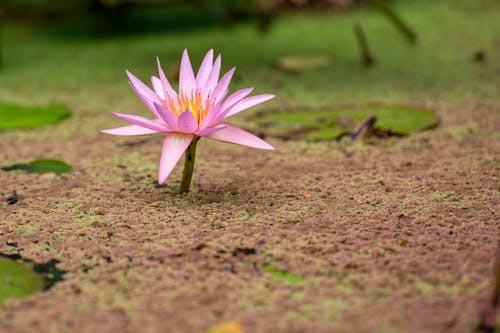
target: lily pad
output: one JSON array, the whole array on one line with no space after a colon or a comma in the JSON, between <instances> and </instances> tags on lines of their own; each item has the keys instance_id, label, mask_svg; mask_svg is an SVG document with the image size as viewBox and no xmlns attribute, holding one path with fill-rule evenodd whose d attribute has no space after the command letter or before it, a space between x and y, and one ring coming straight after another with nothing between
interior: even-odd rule
<instances>
[{"instance_id":1,"label":"lily pad","mask_svg":"<svg viewBox=\"0 0 500 333\"><path fill-rule=\"evenodd\" d=\"M6 103L0 103L0 130L24 129L38 127L56 123L70 116L70 112L64 105L56 104L44 107L32 106L23 106Z\"/></svg>"},{"instance_id":2,"label":"lily pad","mask_svg":"<svg viewBox=\"0 0 500 333\"><path fill-rule=\"evenodd\" d=\"M33 269L32 265L23 261L0 257L0 304L2 304L6 299L26 296L44 288L44 279L42 275L36 273Z\"/></svg>"},{"instance_id":3,"label":"lily pad","mask_svg":"<svg viewBox=\"0 0 500 333\"><path fill-rule=\"evenodd\" d=\"M288 110L262 113L258 114L251 119L261 133L265 135L287 139L303 139L316 141L337 139L344 135L351 133L358 124L369 117L374 116L376 120L373 129L387 133L399 135L408 135L437 126L439 121L436 115L430 110L407 106L399 106L369 105L346 108L323 108L316 110Z\"/></svg>"},{"instance_id":4,"label":"lily pad","mask_svg":"<svg viewBox=\"0 0 500 333\"><path fill-rule=\"evenodd\" d=\"M295 274L285 271L282 270L274 266L270 265L265 265L263 268L264 271L271 274L272 275L277 279L287 282L291 284L296 284L301 282L305 280L304 278Z\"/></svg>"},{"instance_id":5,"label":"lily pad","mask_svg":"<svg viewBox=\"0 0 500 333\"><path fill-rule=\"evenodd\" d=\"M24 164L16 164L2 168L2 170L7 171L20 170L24 170L30 173L37 173L41 174L46 173L54 173L58 175L69 172L73 169L71 166L63 161L51 159L41 159L37 160Z\"/></svg>"}]
</instances>

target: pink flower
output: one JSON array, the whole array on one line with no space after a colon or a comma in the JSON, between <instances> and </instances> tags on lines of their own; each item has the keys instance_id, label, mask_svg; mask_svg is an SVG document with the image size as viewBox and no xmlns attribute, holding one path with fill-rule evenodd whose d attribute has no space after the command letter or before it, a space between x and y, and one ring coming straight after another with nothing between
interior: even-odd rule
<instances>
[{"instance_id":1,"label":"pink flower","mask_svg":"<svg viewBox=\"0 0 500 333\"><path fill-rule=\"evenodd\" d=\"M132 125L101 131L106 134L125 136L147 135L161 132L165 134L159 169L158 180L160 184L164 182L192 141L202 137L224 142L228 142L259 149L274 150L272 146L259 138L233 125L223 122L227 118L273 98L273 94L264 94L247 97L251 92L253 88L247 88L239 90L227 97L229 84L236 68L231 69L219 80L221 65L221 59L220 55L213 62L213 50L208 51L195 77L187 51L184 50L180 66L179 85L179 94L172 88L165 75L158 61L159 78L154 76L151 79L154 91L128 71L129 83L134 91L154 115L155 119L147 119L140 116L113 112L115 116L132 124Z\"/></svg>"}]
</instances>

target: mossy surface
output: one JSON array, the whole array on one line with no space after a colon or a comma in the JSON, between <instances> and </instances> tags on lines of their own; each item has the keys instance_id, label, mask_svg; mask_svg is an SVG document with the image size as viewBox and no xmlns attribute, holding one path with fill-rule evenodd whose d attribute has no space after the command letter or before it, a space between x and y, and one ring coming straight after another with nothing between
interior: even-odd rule
<instances>
[{"instance_id":1,"label":"mossy surface","mask_svg":"<svg viewBox=\"0 0 500 333\"><path fill-rule=\"evenodd\" d=\"M72 117L60 123L38 129L0 132L0 159L5 166L48 157L67 161L73 168L71 173L38 175L21 172L0 172L0 192L4 198L16 190L20 199L12 206L0 201L0 252L19 255L39 263L57 259L59 268L66 271L65 279L48 291L6 301L0 308L0 332L203 332L227 323L235 323L245 332L470 332L477 326L480 306L488 299L492 269L499 233L500 79L499 4L494 1L460 0L396 1L396 8L419 33L419 44L410 47L381 15L363 10L335 15L311 13L281 17L268 35L260 36L251 24L238 25L231 29L211 28L187 32L93 40L52 36L49 27L6 26L4 42L4 67L0 73L0 101L29 105L62 102L72 110ZM120 138L101 135L97 131L123 124L111 115L111 111L147 115L147 111L129 88L123 69L127 68L146 81L155 71L154 57L159 55L165 67L178 61L183 48L188 46L194 64L198 65L204 52L211 47L222 53L224 69L239 67L232 89L255 85L257 93L272 92L278 95L268 108L376 103L420 106L435 111L441 122L438 128L408 136L355 142L311 142L269 139L277 151L265 152L204 140L199 141L192 192L180 196L173 190L183 171L178 165L165 186L158 186L156 180L162 137ZM331 66L294 75L280 70L274 65L282 55L331 53ZM378 63L369 70L360 66L351 24L361 19ZM267 263L304 279L298 284L287 283L264 270ZM486 54L485 63L475 63L472 56L480 49ZM244 115L230 121L244 123ZM265 112L265 106L253 112Z\"/></svg>"}]
</instances>

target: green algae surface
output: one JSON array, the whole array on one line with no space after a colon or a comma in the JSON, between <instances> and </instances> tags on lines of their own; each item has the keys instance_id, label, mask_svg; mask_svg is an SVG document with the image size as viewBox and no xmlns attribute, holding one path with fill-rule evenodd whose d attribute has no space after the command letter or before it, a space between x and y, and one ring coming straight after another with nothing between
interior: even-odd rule
<instances>
[{"instance_id":1,"label":"green algae surface","mask_svg":"<svg viewBox=\"0 0 500 333\"><path fill-rule=\"evenodd\" d=\"M360 9L340 15L299 13L279 18L267 36L260 36L249 23L226 30L220 28L92 40L49 38L42 28L35 31L5 22L5 66L0 77L0 98L26 104L62 101L75 113L61 125L26 131L1 131L0 158L6 163L27 162L50 153L65 161L78 161L78 171L59 178L35 177L24 172L0 173L0 183L5 195L16 188L23 198L19 205L2 205L0 237L13 242L0 242L0 251L12 253L14 244L36 263L56 258L68 273L66 282L28 299L5 301L0 312L0 331L47 332L94 331L135 332L145 328L167 332L201 332L220 323L240 321L244 332L399 332L412 333L450 331L460 333L473 332L478 322L478 306L484 301L491 278L491 266L498 239L498 105L499 31L498 4L488 0L394 1L398 12L419 32L419 44L410 47L381 15ZM139 138L114 138L101 135L98 130L125 125L109 113L115 111L152 116L130 88L122 69L127 68L146 82L156 71L155 56L159 56L165 67L177 63L184 47L188 48L195 68L210 47L222 53L224 72L237 65L233 90L255 85L257 93L275 93L277 97L260 108L229 118L229 122L245 121L248 114L270 108L283 109L306 105L311 110L327 105L366 105L370 103L423 106L435 111L442 121L437 129L403 137L344 146L342 142L328 141L315 143L269 138L276 151L263 152L202 139L193 180L193 191L185 196L175 195L170 187L155 187L162 135ZM331 54L331 66L293 74L276 69L276 60L290 54ZM361 67L352 24L361 21L376 57L376 65L369 69ZM266 263L306 278L302 283L290 284L261 269ZM486 61L474 62L473 53L483 49ZM182 176L181 164L172 174L171 185ZM233 253L236 248L255 248L255 254Z\"/></svg>"},{"instance_id":2,"label":"green algae surface","mask_svg":"<svg viewBox=\"0 0 500 333\"><path fill-rule=\"evenodd\" d=\"M42 290L44 286L43 277L35 272L30 264L20 261L7 258L0 258L0 304L4 303L7 299L27 296L37 291Z\"/></svg>"},{"instance_id":3,"label":"green algae surface","mask_svg":"<svg viewBox=\"0 0 500 333\"><path fill-rule=\"evenodd\" d=\"M265 265L263 268L264 271L271 274L276 279L284 281L291 284L296 284L304 281L305 279L302 277L297 275L280 269L274 266L270 265Z\"/></svg>"}]
</instances>

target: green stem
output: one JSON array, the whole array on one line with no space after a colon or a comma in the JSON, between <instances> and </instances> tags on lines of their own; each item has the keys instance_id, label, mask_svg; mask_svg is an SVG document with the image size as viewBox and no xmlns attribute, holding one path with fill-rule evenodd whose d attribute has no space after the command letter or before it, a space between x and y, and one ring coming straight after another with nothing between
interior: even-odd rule
<instances>
[{"instance_id":1,"label":"green stem","mask_svg":"<svg viewBox=\"0 0 500 333\"><path fill-rule=\"evenodd\" d=\"M185 152L185 158L184 169L180 187L179 193L185 193L189 192L192 176L194 166L196 150L196 146L199 139L199 137L195 137Z\"/></svg>"},{"instance_id":2,"label":"green stem","mask_svg":"<svg viewBox=\"0 0 500 333\"><path fill-rule=\"evenodd\" d=\"M375 60L370 50L366 36L362 27L358 22L354 26L354 31L357 39L361 54L362 62L363 65L367 67L372 66L375 62Z\"/></svg>"},{"instance_id":3,"label":"green stem","mask_svg":"<svg viewBox=\"0 0 500 333\"><path fill-rule=\"evenodd\" d=\"M400 17L392 7L388 5L386 1L380 0L368 0L373 5L393 24L405 37L409 42L413 44L417 42L417 35L415 31Z\"/></svg>"}]
</instances>

